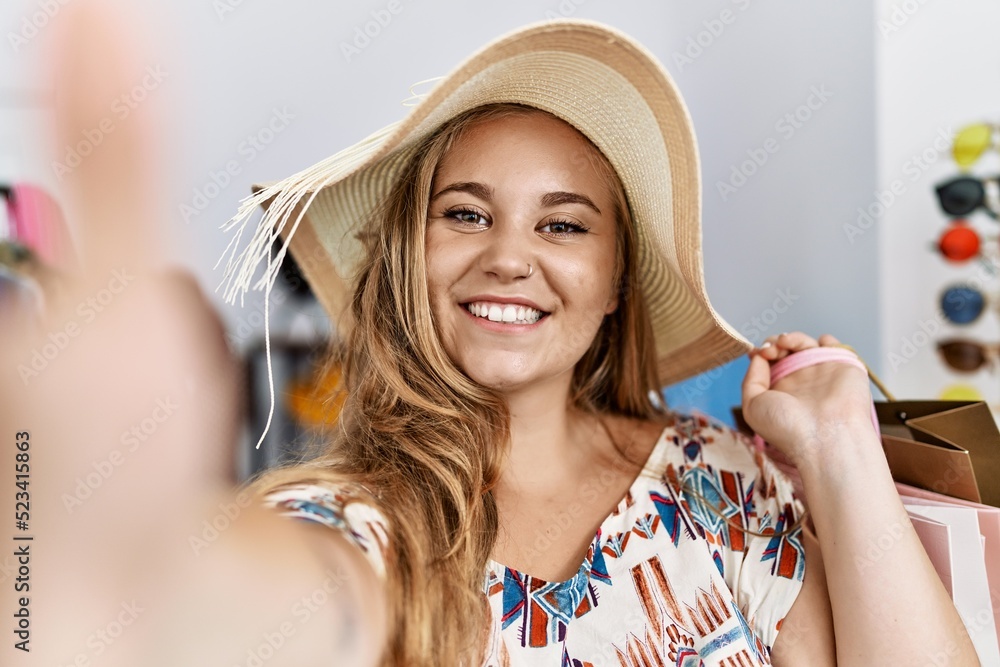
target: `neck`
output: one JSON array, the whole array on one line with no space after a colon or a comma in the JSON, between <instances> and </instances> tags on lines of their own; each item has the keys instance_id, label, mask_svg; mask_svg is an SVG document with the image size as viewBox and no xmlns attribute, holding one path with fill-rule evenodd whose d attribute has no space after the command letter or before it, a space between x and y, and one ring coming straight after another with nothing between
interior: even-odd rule
<instances>
[{"instance_id":1,"label":"neck","mask_svg":"<svg viewBox=\"0 0 1000 667\"><path fill-rule=\"evenodd\" d=\"M556 478L575 475L586 467L607 437L595 416L587 414L571 406L569 401L570 375L566 374L548 382L508 393L507 398L511 414L510 421L511 441L510 452L501 475L500 487L512 492L551 484Z\"/></svg>"}]
</instances>

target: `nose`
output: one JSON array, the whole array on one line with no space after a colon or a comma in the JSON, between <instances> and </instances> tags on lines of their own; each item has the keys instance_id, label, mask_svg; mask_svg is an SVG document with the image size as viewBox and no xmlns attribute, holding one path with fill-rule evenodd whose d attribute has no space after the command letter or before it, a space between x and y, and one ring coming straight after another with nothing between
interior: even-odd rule
<instances>
[{"instance_id":1,"label":"nose","mask_svg":"<svg viewBox=\"0 0 1000 667\"><path fill-rule=\"evenodd\" d=\"M495 220L491 228L481 235L484 244L480 252L479 266L485 272L505 281L509 281L527 277L532 273L531 265L535 263L531 256L530 247L530 239L526 237L523 226L506 221Z\"/></svg>"}]
</instances>

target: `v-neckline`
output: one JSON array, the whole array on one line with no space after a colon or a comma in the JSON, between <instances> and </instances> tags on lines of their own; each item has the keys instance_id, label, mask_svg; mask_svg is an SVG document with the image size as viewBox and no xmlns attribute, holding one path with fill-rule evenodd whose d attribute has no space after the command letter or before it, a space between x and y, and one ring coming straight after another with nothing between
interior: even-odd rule
<instances>
[{"instance_id":1,"label":"v-neckline","mask_svg":"<svg viewBox=\"0 0 1000 667\"><path fill-rule=\"evenodd\" d=\"M601 549L601 539L608 522L626 510L629 499L641 497L640 484L648 484L650 480L648 473L663 459L662 451L671 441L667 436L668 432L676 425L672 420L660 432L659 438L651 449L642 467L612 511L601 521L589 548L575 574L569 578L561 581L551 581L503 564L491 558L487 564L487 578L490 572L496 574L503 582L508 571L530 580L538 584L559 587L576 584L582 578L588 578L594 561L598 556L597 552Z\"/></svg>"}]
</instances>

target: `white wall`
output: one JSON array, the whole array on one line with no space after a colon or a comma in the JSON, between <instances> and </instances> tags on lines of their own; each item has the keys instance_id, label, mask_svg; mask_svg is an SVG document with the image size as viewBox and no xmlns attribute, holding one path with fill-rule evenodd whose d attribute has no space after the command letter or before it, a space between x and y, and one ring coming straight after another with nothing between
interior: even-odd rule
<instances>
[{"instance_id":1,"label":"white wall","mask_svg":"<svg viewBox=\"0 0 1000 667\"><path fill-rule=\"evenodd\" d=\"M935 141L940 131L948 134L971 122L1000 121L1000 44L995 31L1000 22L1000 4L992 0L954 0L949 3L878 0L877 11L885 29L876 35L878 71L878 189L885 192L896 180L906 187L878 221L880 280L884 311L881 337L886 381L904 397L933 397L951 383L973 384L991 403L1000 400L1000 383L994 369L966 376L951 371L938 359L934 342L953 335L994 343L1000 334L995 308L967 327L951 325L941 317L938 302L942 288L962 280L979 280L986 291L997 292L1000 279L978 271L976 264L950 265L929 249L950 222L937 205L933 186L958 174L947 144ZM979 212L969 221L984 236L995 258L997 250L997 224ZM994 176L1000 171L1000 156L994 150L975 165L975 173ZM913 159L922 156L925 169Z\"/></svg>"},{"instance_id":2,"label":"white wall","mask_svg":"<svg viewBox=\"0 0 1000 667\"><path fill-rule=\"evenodd\" d=\"M719 17L732 22L694 62L667 61L688 101L700 141L704 176L704 235L708 289L722 315L753 339L798 329L817 335L827 331L850 343L866 358L877 358L876 238L855 247L846 243L839 226L857 203L870 197L874 175L874 99L871 8L868 2L812 3L722 1L674 4L666 52L688 55L689 40L705 30L704 21ZM785 115L798 113L803 120L789 121Z\"/></svg>"},{"instance_id":3,"label":"white wall","mask_svg":"<svg viewBox=\"0 0 1000 667\"><path fill-rule=\"evenodd\" d=\"M310 164L402 116L411 83L445 73L485 41L522 24L560 13L603 20L636 36L666 63L688 100L701 145L705 183L705 259L708 287L722 315L757 339L785 330L830 331L854 343L868 357L877 358L875 236L856 247L845 243L839 223L871 196L873 179L873 89L871 8L868 2L827 3L822 7L804 3L715 0L696 3L664 3L651 1L567 0L548 2L401 2L402 10L367 47L347 61L340 45L388 2L325 3L303 2L266 3L245 1L220 14L221 3L185 1L163 6L148 0L135 6L151 27L150 62L161 65L170 75L150 96L150 104L165 104L182 134L171 145L177 175L164 185L178 240L176 255L213 290L220 277L210 269L228 241L216 228L230 216L253 181L281 177ZM744 186L723 202L714 184L771 136L780 148ZM824 86L834 94L792 137L781 133L774 123L806 101L812 86ZM231 159L241 172L186 225L179 205L195 203L194 189L204 190ZM265 150L257 154L243 142L266 127L275 109L285 109L295 117ZM720 34L689 64L674 59L725 9L732 12L714 25ZM5 35L43 0L18 1L0 26ZM31 59L0 48L4 80ZM779 293L790 293L795 302L774 322L770 311ZM218 303L231 327L259 307L250 302L243 313ZM757 337L751 327L755 315L771 325Z\"/></svg>"}]
</instances>

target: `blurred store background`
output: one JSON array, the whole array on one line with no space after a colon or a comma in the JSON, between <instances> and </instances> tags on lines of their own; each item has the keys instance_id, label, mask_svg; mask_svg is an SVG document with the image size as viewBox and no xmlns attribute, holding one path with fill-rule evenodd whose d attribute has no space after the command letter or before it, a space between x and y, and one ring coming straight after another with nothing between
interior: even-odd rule
<instances>
[{"instance_id":1,"label":"blurred store background","mask_svg":"<svg viewBox=\"0 0 1000 667\"><path fill-rule=\"evenodd\" d=\"M1000 123L1000 3L988 0L846 0L836 3L711 0L696 3L592 0L483 2L380 0L347 3L261 2L253 0L131 0L121 5L154 28L148 62L134 63L136 87L108 103L108 117L117 124L145 106L169 117L183 134L168 147L172 169L162 185L173 208L173 256L197 276L226 322L231 344L247 361L251 410L244 438L243 472L280 459L306 426L326 419L314 389L335 383L335 372L320 373L315 360L329 342L329 324L292 265L280 281L270 308L277 409L265 447L254 451L269 405L263 350L263 298L254 291L242 307L227 305L215 291L222 274L213 267L231 239L219 230L254 183L290 175L404 116L412 84L440 75L489 39L528 22L564 16L601 20L636 36L667 65L689 105L702 154L704 251L708 290L718 311L755 343L782 331L828 332L851 344L899 397L978 396L998 406L1000 381L993 350L1000 339L995 262L998 228L991 215L1000 160L993 136L969 173L986 181L987 202L959 222L941 209L934 188L962 173L951 152L954 135L966 125ZM38 150L52 100L34 75L47 25L69 0L7 0L0 22L0 185L57 193L60 171L73 166L73 149L61 149L55 162ZM665 391L671 405L701 409L726 420L739 401L745 358ZM964 223L981 238L982 253L967 262L950 261L934 248L944 230ZM955 285L980 290L984 312L966 324L957 324L943 313L942 294ZM937 343L954 337L970 342L985 362L970 373L944 363ZM6 236L19 224L9 210L0 227Z\"/></svg>"}]
</instances>

